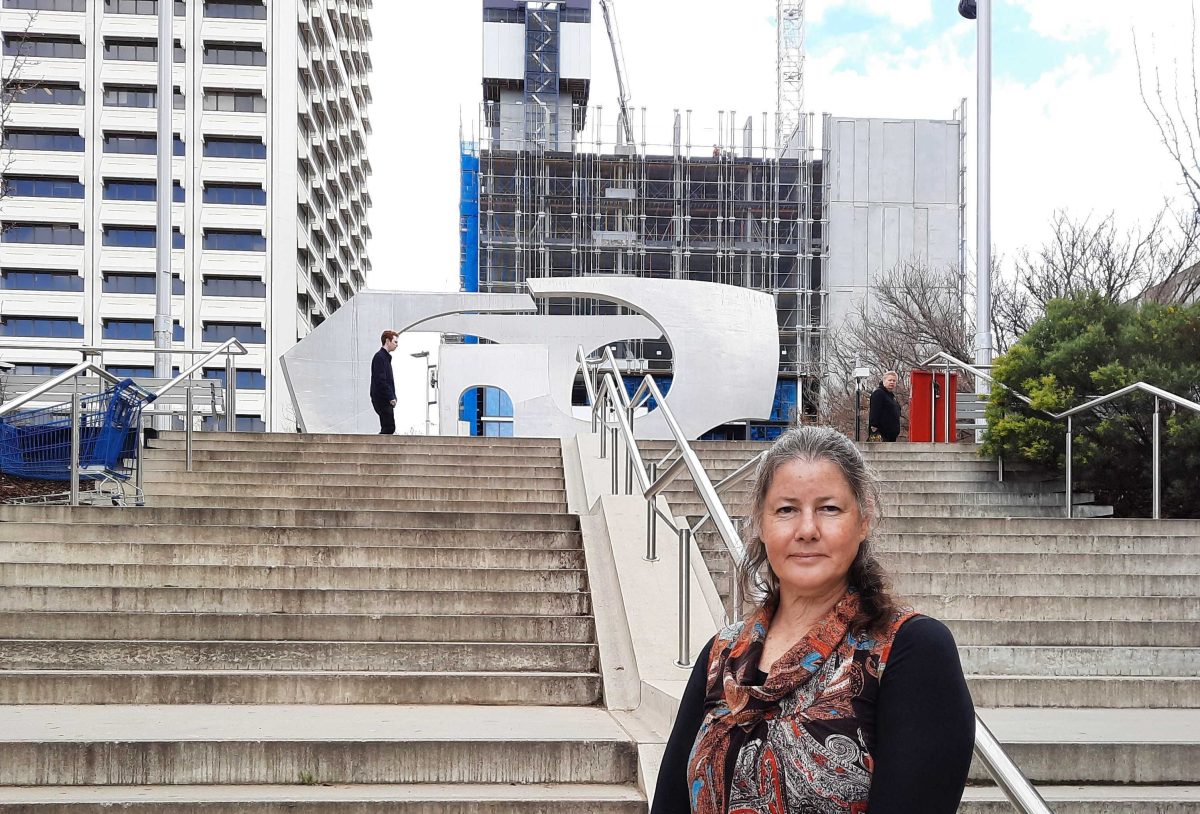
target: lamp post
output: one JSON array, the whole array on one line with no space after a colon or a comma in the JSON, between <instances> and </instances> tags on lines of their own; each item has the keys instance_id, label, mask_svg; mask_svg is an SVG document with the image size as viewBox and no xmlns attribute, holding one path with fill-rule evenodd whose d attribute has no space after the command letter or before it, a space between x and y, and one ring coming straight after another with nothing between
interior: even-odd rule
<instances>
[{"instance_id":1,"label":"lamp post","mask_svg":"<svg viewBox=\"0 0 1200 814\"><path fill-rule=\"evenodd\" d=\"M870 376L870 372L868 368L859 366L858 360L856 358L856 366L852 374L855 381L855 442L861 442L862 406L861 398L863 381Z\"/></svg>"},{"instance_id":2,"label":"lamp post","mask_svg":"<svg viewBox=\"0 0 1200 814\"><path fill-rule=\"evenodd\" d=\"M431 435L431 407L434 401L430 399L430 388L436 386L436 380L433 376L434 367L430 361L430 352L427 350L409 354L413 358L424 359L426 364L425 383L425 399L426 403L425 418L425 436Z\"/></svg>"},{"instance_id":3,"label":"lamp post","mask_svg":"<svg viewBox=\"0 0 1200 814\"><path fill-rule=\"evenodd\" d=\"M985 370L991 365L993 352L991 322L991 281L992 251L990 234L991 220L991 103L992 65L992 0L960 0L958 10L963 17L977 21L977 107L978 111L977 160L978 165L977 208L977 324L975 365ZM991 392L988 383L981 377L976 377L976 392L983 397Z\"/></svg>"}]
</instances>

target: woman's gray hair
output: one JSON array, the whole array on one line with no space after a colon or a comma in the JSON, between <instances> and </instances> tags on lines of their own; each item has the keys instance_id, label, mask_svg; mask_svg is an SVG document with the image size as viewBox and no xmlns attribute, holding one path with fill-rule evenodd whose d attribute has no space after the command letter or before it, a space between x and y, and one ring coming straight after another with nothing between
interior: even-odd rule
<instances>
[{"instance_id":1,"label":"woman's gray hair","mask_svg":"<svg viewBox=\"0 0 1200 814\"><path fill-rule=\"evenodd\" d=\"M837 467L849 486L863 517L868 518L868 536L862 543L850 571L850 583L861 592L864 607L856 631L873 628L894 606L887 577L873 553L872 534L883 516L879 478L868 465L859 449L843 434L829 427L806 426L789 430L779 437L762 458L756 470L747 518L742 533L746 553L736 575L744 596L760 607L778 600L779 582L770 565L761 535L761 527L766 498L776 473L783 465L796 461L815 463L825 461Z\"/></svg>"}]
</instances>

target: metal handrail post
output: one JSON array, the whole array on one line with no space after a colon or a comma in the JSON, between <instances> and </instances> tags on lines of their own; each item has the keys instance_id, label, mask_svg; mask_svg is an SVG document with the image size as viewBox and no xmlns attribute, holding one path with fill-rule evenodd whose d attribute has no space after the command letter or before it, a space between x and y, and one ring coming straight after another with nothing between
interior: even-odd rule
<instances>
[{"instance_id":1,"label":"metal handrail post","mask_svg":"<svg viewBox=\"0 0 1200 814\"><path fill-rule=\"evenodd\" d=\"M930 379L930 443L936 443L936 418L937 414L936 405L937 380L936 373L931 372Z\"/></svg>"},{"instance_id":2,"label":"metal handrail post","mask_svg":"<svg viewBox=\"0 0 1200 814\"><path fill-rule=\"evenodd\" d=\"M646 498L647 518L647 547L644 559L649 562L654 562L658 561L657 550L657 522L655 501L657 497L647 494ZM657 464L650 462L649 466L649 479L652 484L657 478Z\"/></svg>"},{"instance_id":3,"label":"metal handrail post","mask_svg":"<svg viewBox=\"0 0 1200 814\"><path fill-rule=\"evenodd\" d=\"M1161 483L1160 460L1160 398L1156 395L1152 431L1152 487L1153 491L1152 500L1152 519L1161 520Z\"/></svg>"},{"instance_id":4,"label":"metal handrail post","mask_svg":"<svg viewBox=\"0 0 1200 814\"><path fill-rule=\"evenodd\" d=\"M944 386L943 390L944 410L944 428L945 432L944 439L947 444L952 443L950 426L951 422L950 413L950 406L951 402L950 393L950 365L947 363L944 370Z\"/></svg>"},{"instance_id":5,"label":"metal handrail post","mask_svg":"<svg viewBox=\"0 0 1200 814\"><path fill-rule=\"evenodd\" d=\"M608 429L606 420L602 420L599 425L600 443L599 442L600 452L599 457L604 460L607 456L607 447ZM604 404L604 400L607 394L602 394L597 405L597 409L593 410L593 418L595 419L601 411L605 409Z\"/></svg>"},{"instance_id":6,"label":"metal handrail post","mask_svg":"<svg viewBox=\"0 0 1200 814\"><path fill-rule=\"evenodd\" d=\"M615 495L619 494L619 461L618 450L619 432L618 428L614 427L611 430L611 442L612 454L611 458L612 464L612 494Z\"/></svg>"},{"instance_id":7,"label":"metal handrail post","mask_svg":"<svg viewBox=\"0 0 1200 814\"><path fill-rule=\"evenodd\" d=\"M686 668L691 666L689 642L690 620L690 580L691 528L685 527L678 530L679 550L679 601L678 616L679 630L677 666Z\"/></svg>"},{"instance_id":8,"label":"metal handrail post","mask_svg":"<svg viewBox=\"0 0 1200 814\"><path fill-rule=\"evenodd\" d=\"M193 411L194 407L193 400L193 388L189 385L185 391L185 400L186 404L185 415L185 458L186 470L190 472L193 468Z\"/></svg>"},{"instance_id":9,"label":"metal handrail post","mask_svg":"<svg viewBox=\"0 0 1200 814\"><path fill-rule=\"evenodd\" d=\"M1001 745L979 716L976 715L974 753L1014 807L1023 814L1052 814L1044 799L1004 751Z\"/></svg>"},{"instance_id":10,"label":"metal handrail post","mask_svg":"<svg viewBox=\"0 0 1200 814\"><path fill-rule=\"evenodd\" d=\"M78 506L80 497L80 469L81 447L81 424L82 414L80 393L76 392L72 394L71 405L70 470L70 506Z\"/></svg>"},{"instance_id":11,"label":"metal handrail post","mask_svg":"<svg viewBox=\"0 0 1200 814\"><path fill-rule=\"evenodd\" d=\"M1072 477L1072 418L1068 416L1066 431L1065 462L1065 512L1068 519L1072 518L1073 514Z\"/></svg>"},{"instance_id":12,"label":"metal handrail post","mask_svg":"<svg viewBox=\"0 0 1200 814\"><path fill-rule=\"evenodd\" d=\"M625 495L633 495L633 471L635 465L633 451L631 446L627 444L626 446L625 467ZM631 407L626 410L628 424L632 429L634 418L634 409Z\"/></svg>"},{"instance_id":13,"label":"metal handrail post","mask_svg":"<svg viewBox=\"0 0 1200 814\"><path fill-rule=\"evenodd\" d=\"M135 430L137 434L135 443L136 465L135 486L138 505L142 505L144 492L144 469L143 465L144 453L144 416L139 412L138 419Z\"/></svg>"},{"instance_id":14,"label":"metal handrail post","mask_svg":"<svg viewBox=\"0 0 1200 814\"><path fill-rule=\"evenodd\" d=\"M227 432L235 432L237 419L236 406L236 371L233 354L226 355L225 409L226 417L225 428Z\"/></svg>"}]
</instances>

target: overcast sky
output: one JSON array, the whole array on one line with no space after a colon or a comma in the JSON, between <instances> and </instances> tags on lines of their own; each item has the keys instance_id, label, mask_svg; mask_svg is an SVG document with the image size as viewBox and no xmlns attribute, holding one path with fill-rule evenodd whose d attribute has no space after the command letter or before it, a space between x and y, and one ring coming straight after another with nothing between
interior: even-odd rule
<instances>
[{"instance_id":1,"label":"overcast sky","mask_svg":"<svg viewBox=\"0 0 1200 814\"><path fill-rule=\"evenodd\" d=\"M1183 190L1139 96L1134 43L1140 48L1144 67L1158 66L1168 78L1191 51L1191 13L1189 0L994 0L994 156L993 243L1002 256L1041 242L1055 208L1078 215L1115 213L1120 223L1146 222L1168 199L1181 201ZM430 4L379 0L372 11L372 165L372 289L456 290L458 286L458 151L460 122L470 136L480 99L482 4L477 0L441 0ZM964 96L968 101L970 202L974 194L975 25L957 16L957 0L808 0L806 108L818 114L949 119ZM711 141L720 110L737 110L739 122L775 108L775 1L769 0L615 0L635 109L646 107L651 134L669 126L673 109L693 109L694 144ZM598 8L593 26L592 105L604 105L605 127L615 125L616 80ZM401 432L423 423L419 365L405 353L429 342L421 337L402 347L396 375L416 383L397 415ZM974 206L968 211L970 253L974 252Z\"/></svg>"}]
</instances>

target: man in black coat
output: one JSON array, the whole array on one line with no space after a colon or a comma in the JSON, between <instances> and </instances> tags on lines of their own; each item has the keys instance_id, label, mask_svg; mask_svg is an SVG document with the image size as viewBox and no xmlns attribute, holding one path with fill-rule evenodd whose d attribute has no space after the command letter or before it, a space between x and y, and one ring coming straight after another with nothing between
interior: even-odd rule
<instances>
[{"instance_id":1,"label":"man in black coat","mask_svg":"<svg viewBox=\"0 0 1200 814\"><path fill-rule=\"evenodd\" d=\"M372 359L370 394L372 405L380 420L380 434L389 435L395 434L396 429L394 411L397 401L394 378L391 361L391 353L396 350L398 343L398 335L395 331L387 330L382 333L381 340L382 346Z\"/></svg>"},{"instance_id":2,"label":"man in black coat","mask_svg":"<svg viewBox=\"0 0 1200 814\"><path fill-rule=\"evenodd\" d=\"M901 408L894 394L898 379L896 371L888 371L883 375L880 385L871 393L868 422L868 437L876 433L886 442L895 442L900 432Z\"/></svg>"}]
</instances>

